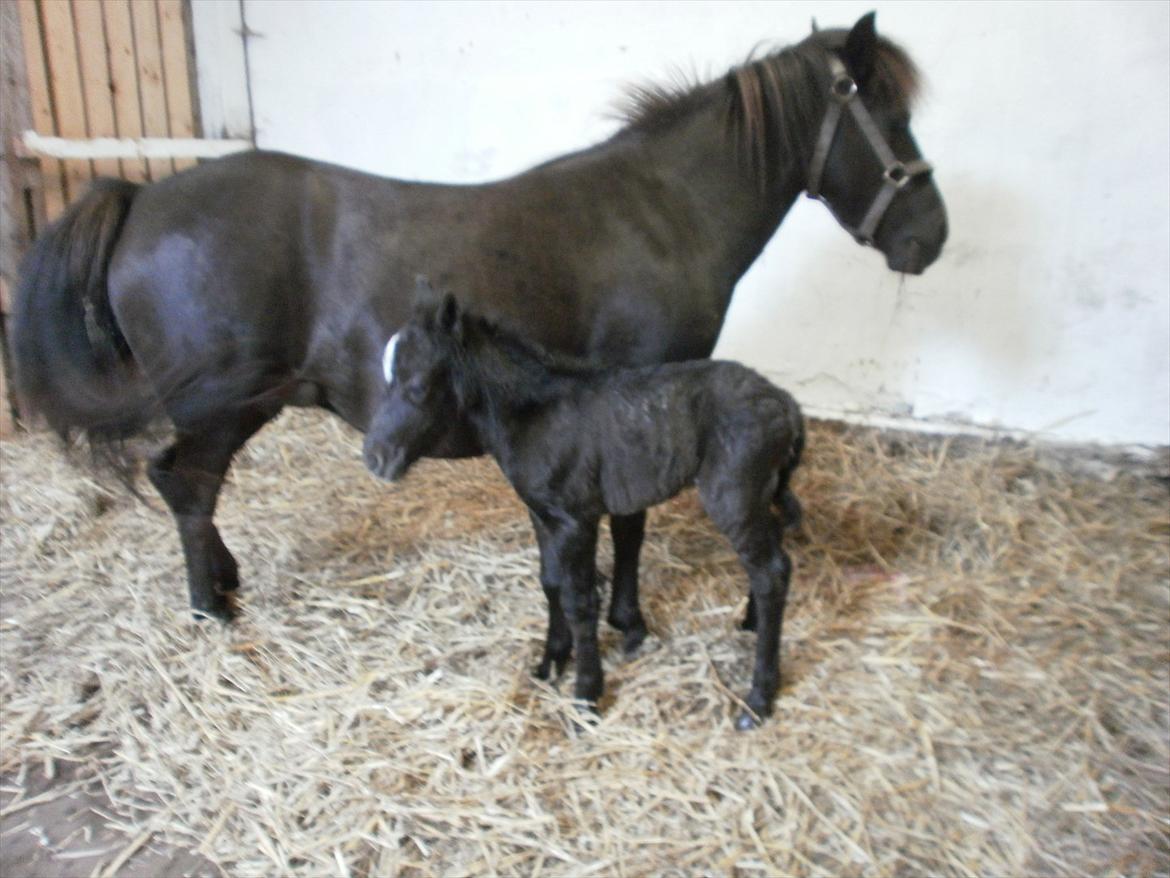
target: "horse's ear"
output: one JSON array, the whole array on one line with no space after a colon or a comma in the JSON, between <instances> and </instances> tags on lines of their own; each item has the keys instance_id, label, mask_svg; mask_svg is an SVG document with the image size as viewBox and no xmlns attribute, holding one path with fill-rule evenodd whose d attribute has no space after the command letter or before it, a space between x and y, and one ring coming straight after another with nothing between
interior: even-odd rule
<instances>
[{"instance_id":1,"label":"horse's ear","mask_svg":"<svg viewBox=\"0 0 1170 878\"><path fill-rule=\"evenodd\" d=\"M438 314L438 325L440 330L451 335L457 339L461 339L463 326L463 314L455 297L451 292L444 295Z\"/></svg>"},{"instance_id":2,"label":"horse's ear","mask_svg":"<svg viewBox=\"0 0 1170 878\"><path fill-rule=\"evenodd\" d=\"M860 86L864 84L873 72L877 50L877 38L875 22L876 13L871 11L860 18L850 31L846 39L842 52L843 59L852 75Z\"/></svg>"}]
</instances>

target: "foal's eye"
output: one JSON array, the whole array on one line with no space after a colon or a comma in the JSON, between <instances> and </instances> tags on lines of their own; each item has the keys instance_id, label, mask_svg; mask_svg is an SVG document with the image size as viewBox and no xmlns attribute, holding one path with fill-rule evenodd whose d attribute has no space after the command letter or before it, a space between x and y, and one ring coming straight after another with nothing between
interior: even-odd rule
<instances>
[{"instance_id":1,"label":"foal's eye","mask_svg":"<svg viewBox=\"0 0 1170 878\"><path fill-rule=\"evenodd\" d=\"M425 388L419 383L411 381L407 383L404 388L404 394L407 400L414 405L421 406L425 401L426 395Z\"/></svg>"}]
</instances>

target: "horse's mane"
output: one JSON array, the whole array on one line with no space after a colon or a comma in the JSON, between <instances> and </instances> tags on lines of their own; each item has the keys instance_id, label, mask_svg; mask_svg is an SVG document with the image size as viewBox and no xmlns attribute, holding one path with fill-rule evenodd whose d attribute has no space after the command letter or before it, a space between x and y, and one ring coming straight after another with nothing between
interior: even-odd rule
<instances>
[{"instance_id":1,"label":"horse's mane","mask_svg":"<svg viewBox=\"0 0 1170 878\"><path fill-rule=\"evenodd\" d=\"M671 124L714 95L725 100L727 132L763 184L774 177L777 162L787 155L807 163L809 145L802 140L815 128L825 103L825 95L817 71L824 69L824 52L841 50L848 31L835 29L816 32L801 42L758 58L751 57L715 82L701 83L692 76L677 75L667 83L630 85L618 109L618 118L632 131L652 131ZM879 104L909 110L920 88L920 75L906 52L891 41L879 35L872 74L866 82L862 94Z\"/></svg>"}]
</instances>

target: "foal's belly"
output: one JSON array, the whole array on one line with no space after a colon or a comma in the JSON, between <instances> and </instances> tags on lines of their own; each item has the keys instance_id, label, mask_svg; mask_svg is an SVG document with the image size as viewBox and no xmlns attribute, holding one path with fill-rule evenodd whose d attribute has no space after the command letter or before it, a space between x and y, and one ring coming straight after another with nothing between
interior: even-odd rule
<instances>
[{"instance_id":1,"label":"foal's belly","mask_svg":"<svg viewBox=\"0 0 1170 878\"><path fill-rule=\"evenodd\" d=\"M617 515L632 514L669 500L694 482L697 466L697 455L690 443L679 443L666 436L652 446L629 446L612 450L607 454L600 468L600 493L607 513Z\"/></svg>"}]
</instances>

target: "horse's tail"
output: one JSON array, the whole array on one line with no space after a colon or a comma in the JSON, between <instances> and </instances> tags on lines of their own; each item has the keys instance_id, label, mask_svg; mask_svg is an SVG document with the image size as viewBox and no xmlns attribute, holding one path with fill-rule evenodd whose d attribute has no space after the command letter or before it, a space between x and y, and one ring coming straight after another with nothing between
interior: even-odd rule
<instances>
[{"instance_id":1,"label":"horse's tail","mask_svg":"<svg viewBox=\"0 0 1170 878\"><path fill-rule=\"evenodd\" d=\"M37 240L24 261L15 302L11 339L15 384L22 415L40 415L64 439L82 431L93 445L125 438L142 429L157 410L157 402L137 366L111 308L107 283L111 255L140 186L115 179L100 179Z\"/></svg>"}]
</instances>

